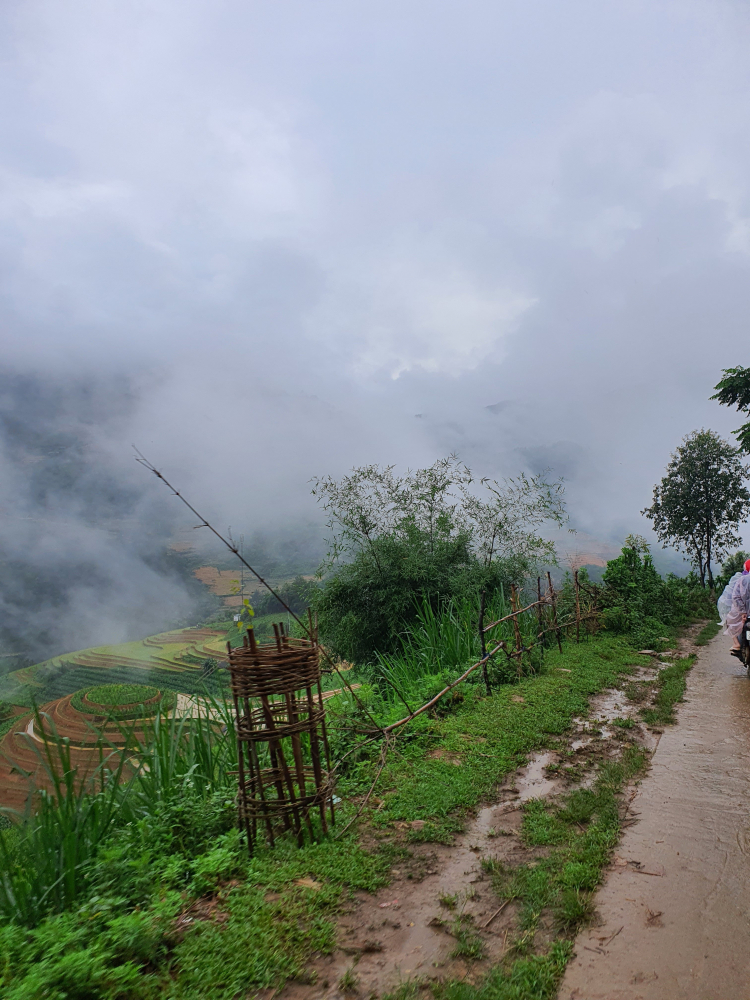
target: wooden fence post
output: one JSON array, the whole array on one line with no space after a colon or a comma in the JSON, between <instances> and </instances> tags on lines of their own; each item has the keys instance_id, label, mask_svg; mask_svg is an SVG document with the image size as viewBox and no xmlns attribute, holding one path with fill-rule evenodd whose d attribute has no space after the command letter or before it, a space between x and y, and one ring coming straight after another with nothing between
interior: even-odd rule
<instances>
[{"instance_id":1,"label":"wooden fence post","mask_svg":"<svg viewBox=\"0 0 750 1000\"><path fill-rule=\"evenodd\" d=\"M548 570L547 574L549 590L551 598L553 613L553 623L555 630L560 654L562 652L562 646L560 630L558 624L556 604L556 597L554 587L552 583L550 572Z\"/></svg>"},{"instance_id":2,"label":"wooden fence post","mask_svg":"<svg viewBox=\"0 0 750 1000\"><path fill-rule=\"evenodd\" d=\"M483 661L482 672L487 696L491 694L490 684L488 674L487 653L485 636L484 631L484 619L486 595L484 588L481 593L479 619L479 631L481 654Z\"/></svg>"},{"instance_id":3,"label":"wooden fence post","mask_svg":"<svg viewBox=\"0 0 750 1000\"><path fill-rule=\"evenodd\" d=\"M537 612L539 631L538 639L540 647L540 654L541 660L543 660L544 642L543 616L542 609L541 586L541 578L537 577L537 595L538 597Z\"/></svg>"}]
</instances>

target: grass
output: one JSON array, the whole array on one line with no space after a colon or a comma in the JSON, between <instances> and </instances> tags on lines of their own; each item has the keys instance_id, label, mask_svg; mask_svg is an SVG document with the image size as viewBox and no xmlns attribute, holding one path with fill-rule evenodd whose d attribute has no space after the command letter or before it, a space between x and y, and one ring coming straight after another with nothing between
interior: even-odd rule
<instances>
[{"instance_id":1,"label":"grass","mask_svg":"<svg viewBox=\"0 0 750 1000\"><path fill-rule=\"evenodd\" d=\"M478 960L484 957L486 951L484 942L475 929L472 920L466 915L459 915L454 921L450 932L457 942L451 953L452 958L464 958L470 960Z\"/></svg>"},{"instance_id":2,"label":"grass","mask_svg":"<svg viewBox=\"0 0 750 1000\"><path fill-rule=\"evenodd\" d=\"M642 709L641 714L645 722L650 725L661 725L673 723L675 719L675 705L683 700L683 696L686 688L686 676L695 661L695 655L676 660L674 664L664 668L658 674L654 685L656 690L651 707Z\"/></svg>"},{"instance_id":3,"label":"grass","mask_svg":"<svg viewBox=\"0 0 750 1000\"><path fill-rule=\"evenodd\" d=\"M486 695L481 684L464 683L441 715L420 716L402 736L382 772L373 797L378 809L369 819L386 838L375 852L359 847L354 828L342 840L325 839L300 849L283 839L273 853L261 845L250 860L235 828L236 752L231 715L221 729L210 719L156 718L148 734L134 744L132 759L148 765L112 778L103 746L96 795L83 793L61 757L65 778L57 793L42 799L36 817L0 834L6 880L0 888L0 993L11 1000L67 997L196 1000L208 995L223 1000L281 986L288 978L305 978L312 953L334 948L336 914L349 893L385 886L397 846L386 840L395 823L417 819L425 823L410 839L450 843L477 805L491 798L498 784L534 752L553 744L579 715L588 714L588 699L632 670L633 653L625 641L605 635L580 645L566 644L563 653L547 652L538 672ZM631 755L620 765L603 766L594 788L571 795L561 809L530 802L524 815L523 835L529 847L544 846L549 855L512 872L491 871L499 894L519 901L522 917L512 963L493 970L479 987L465 982L432 986L435 1000L540 1000L552 997L571 949L567 939L556 942L545 956L529 954L541 913L552 913L561 936L569 936L589 912L590 897L619 830L616 793L641 764ZM339 830L355 810L345 799L370 787L378 749L351 755L340 785ZM481 957L484 945L470 921L459 912L451 917L456 953L469 961ZM359 709L345 697L334 699L330 715L333 742ZM681 697L680 677L666 668L659 682L659 710ZM399 711L363 685L361 695L378 712ZM54 751L65 754L63 740Z\"/></svg>"},{"instance_id":4,"label":"grass","mask_svg":"<svg viewBox=\"0 0 750 1000\"><path fill-rule=\"evenodd\" d=\"M710 621L698 634L694 640L694 644L698 646L706 646L721 630L721 624L713 621Z\"/></svg>"},{"instance_id":5,"label":"grass","mask_svg":"<svg viewBox=\"0 0 750 1000\"><path fill-rule=\"evenodd\" d=\"M49 774L60 774L52 794L42 796L36 814L22 825L0 831L0 852L6 877L0 885L0 994L9 1000L29 1000L33 997L150 1000L167 995L182 1000L199 1000L207 995L224 1000L304 976L312 951L331 951L335 937L335 918L343 894L358 890L373 891L387 882L393 850L369 853L358 846L353 835L336 842L332 838L300 849L283 839L272 852L260 844L251 860L236 828L234 734L229 717L225 731L209 720L157 717L142 742L131 740L131 760L140 757L149 764L126 777L124 757L117 756L121 773L108 776L104 754L95 794L83 790L71 766L66 741L49 744ZM198 902L208 908L180 922Z\"/></svg>"},{"instance_id":6,"label":"grass","mask_svg":"<svg viewBox=\"0 0 750 1000\"><path fill-rule=\"evenodd\" d=\"M494 886L500 897L518 901L521 905L520 927L526 931L535 929L544 909L552 912L560 929L567 932L574 931L590 911L590 895L599 883L602 871L619 836L620 826L618 796L624 785L643 770L647 759L644 751L630 746L619 762L605 761L601 766L594 786L573 791L560 806L552 806L539 799L525 805L522 838L527 846L552 848L544 857L511 870L489 863Z\"/></svg>"},{"instance_id":7,"label":"grass","mask_svg":"<svg viewBox=\"0 0 750 1000\"><path fill-rule=\"evenodd\" d=\"M480 685L464 685L464 700L445 718L418 717L383 771L375 794L382 802L373 820L382 827L398 821L425 820L424 828L410 834L412 840L450 843L471 810L490 796L505 776L523 764L531 753L551 745L570 725L574 717L588 713L588 699L600 690L614 685L621 675L632 670L632 651L624 641L608 636L591 642L564 646L563 653L547 652L543 671L512 686L505 685L486 698ZM371 767L364 761L352 775L354 791L366 785Z\"/></svg>"}]
</instances>

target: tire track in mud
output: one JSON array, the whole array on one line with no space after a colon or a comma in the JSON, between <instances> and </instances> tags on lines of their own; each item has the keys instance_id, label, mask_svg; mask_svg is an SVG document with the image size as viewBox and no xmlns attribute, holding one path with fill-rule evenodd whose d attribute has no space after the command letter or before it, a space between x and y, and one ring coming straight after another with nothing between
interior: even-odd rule
<instances>
[{"instance_id":1,"label":"tire track in mud","mask_svg":"<svg viewBox=\"0 0 750 1000\"><path fill-rule=\"evenodd\" d=\"M598 761L618 758L627 746L642 746L650 753L656 748L661 730L647 727L639 719L640 702L631 701L623 688L607 690L591 699L588 717L576 719L570 733L549 750L533 755L526 766L508 776L498 792L497 801L480 809L451 846L405 843L411 856L393 864L391 885L374 894L358 893L338 922L338 949L330 956L322 956L309 968L310 983L289 982L276 1000L338 1000L356 995L370 998L395 991L402 982L459 979L477 983L506 954L517 931L518 903L501 904L482 865L482 859L496 859L511 868L544 857L549 848L524 846L520 838L524 802L536 798L552 799L593 782ZM452 956L456 948L455 917L465 918L473 934L481 938L486 954L478 961ZM545 952L559 934L550 915L542 917L534 942L535 952ZM643 664L627 681L651 681L666 662L659 663L656 657L641 657ZM396 823L403 841L420 824ZM632 729L613 726L613 719L633 719ZM623 809L630 810L628 822L637 822L630 803ZM356 989L342 990L341 985L356 982ZM687 653L687 639L679 655ZM627 789L625 802L635 790Z\"/></svg>"},{"instance_id":2,"label":"tire track in mud","mask_svg":"<svg viewBox=\"0 0 750 1000\"><path fill-rule=\"evenodd\" d=\"M750 996L750 739L750 682L741 664L729 654L729 641L720 634L702 651L688 678L685 703L678 708L678 724L665 730L654 755L650 771L638 789L632 806L639 811L638 823L624 831L615 861L595 899L597 920L577 936L576 955L567 968L558 1000L748 1000ZM659 875L647 877L633 867L635 863ZM602 947L613 932L617 936Z\"/></svg>"}]
</instances>

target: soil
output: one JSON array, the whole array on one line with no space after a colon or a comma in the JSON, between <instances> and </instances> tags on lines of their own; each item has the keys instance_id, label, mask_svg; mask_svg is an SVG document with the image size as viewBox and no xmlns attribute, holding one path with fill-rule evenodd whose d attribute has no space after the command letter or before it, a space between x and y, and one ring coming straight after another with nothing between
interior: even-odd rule
<instances>
[{"instance_id":1,"label":"soil","mask_svg":"<svg viewBox=\"0 0 750 1000\"><path fill-rule=\"evenodd\" d=\"M624 688L605 691L592 700L588 717L574 720L573 730L552 749L533 756L525 767L510 775L499 791L497 801L480 809L452 846L409 843L409 833L420 828L419 822L399 824L387 842L407 848L409 855L393 866L391 884L375 894L357 893L339 920L338 948L331 956L321 956L310 966L308 983L291 982L276 996L282 1000L341 1000L355 996L372 997L391 993L407 980L460 979L478 983L503 956L516 931L517 904L502 905L482 868L482 858L497 859L512 867L544 856L545 848L523 846L518 835L522 819L521 804L532 798L551 798L592 782L597 761L619 756L624 748L637 743L651 752L657 747L660 731L651 730L640 721L639 710L660 667L677 653L670 654L633 656L640 663ZM474 961L452 956L456 946L456 917L463 917L483 942L486 954L482 960ZM544 952L557 934L543 922L534 942L535 951ZM681 643L680 654L694 651L690 638L701 628L697 625ZM610 724L613 719L631 718L635 726L627 730ZM634 791L629 789L622 806L625 813Z\"/></svg>"},{"instance_id":2,"label":"soil","mask_svg":"<svg viewBox=\"0 0 750 1000\"><path fill-rule=\"evenodd\" d=\"M750 996L750 727L750 682L742 665L729 654L730 641L719 634L701 653L689 676L685 703L679 707L678 725L665 729L654 755L651 770L632 801L630 812L638 822L626 829L605 882L595 898L597 918L576 940L576 956L568 967L559 996L561 1000L748 1000Z\"/></svg>"}]
</instances>

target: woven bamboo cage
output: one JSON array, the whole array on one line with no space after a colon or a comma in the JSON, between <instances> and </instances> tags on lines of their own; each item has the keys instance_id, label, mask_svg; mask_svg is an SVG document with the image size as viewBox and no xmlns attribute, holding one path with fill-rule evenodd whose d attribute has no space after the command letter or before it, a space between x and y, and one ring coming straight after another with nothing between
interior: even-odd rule
<instances>
[{"instance_id":1,"label":"woven bamboo cage","mask_svg":"<svg viewBox=\"0 0 750 1000\"><path fill-rule=\"evenodd\" d=\"M327 812L333 824L334 812L330 772L330 758L326 728L317 638L297 639L286 635L283 624L274 625L275 642L258 644L251 628L243 638L243 646L235 649L227 647L232 691L235 707L238 748L238 804L240 828L245 831L251 853L260 827L264 826L269 844L273 846L277 834L283 830L292 830L302 846L305 827L311 839L314 835L311 814L318 813L323 832L328 830Z\"/></svg>"}]
</instances>

